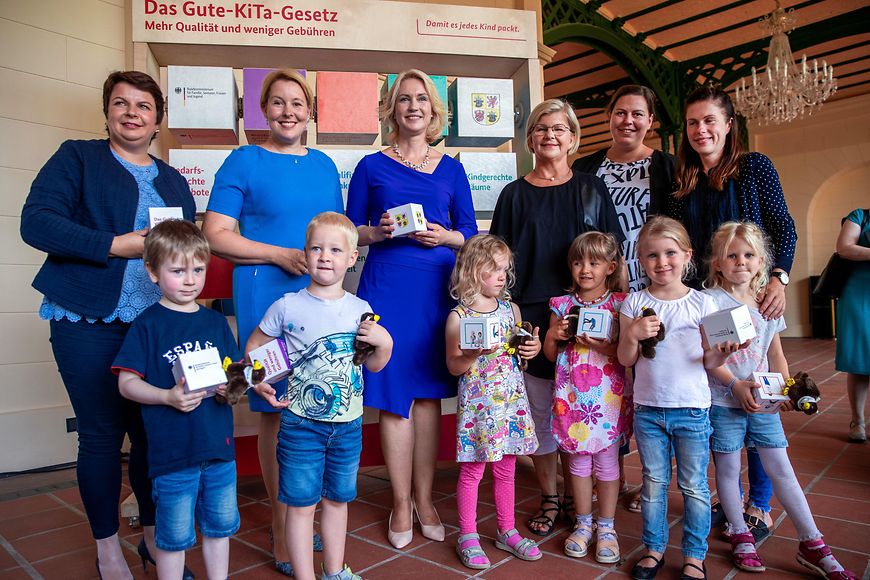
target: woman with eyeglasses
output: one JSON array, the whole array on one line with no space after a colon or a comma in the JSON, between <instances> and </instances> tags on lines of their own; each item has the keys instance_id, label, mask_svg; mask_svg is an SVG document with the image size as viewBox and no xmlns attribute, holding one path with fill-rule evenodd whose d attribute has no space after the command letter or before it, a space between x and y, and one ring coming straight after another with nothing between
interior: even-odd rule
<instances>
[{"instance_id":1,"label":"woman with eyeglasses","mask_svg":"<svg viewBox=\"0 0 870 580\"><path fill-rule=\"evenodd\" d=\"M526 125L526 146L535 157L535 168L525 176L507 185L501 194L494 212L490 233L504 238L514 254L517 284L511 289L512 298L520 307L525 319L541 329L548 328L550 316L549 299L563 294L572 283L566 260L571 243L580 234L593 230L611 233L621 243L624 238L612 200L603 181L594 175L573 170L568 164L568 156L578 150L580 135L579 123L571 106L563 100L549 99L533 108ZM542 354L530 361L524 376L540 448L532 457L542 496L539 512L527 521L528 529L538 535L547 536L554 527L556 518L562 512L573 525L575 514L570 484L565 484L564 499L560 501L557 486L557 444L551 433L552 393L555 368ZM567 460L563 460L563 472L568 473Z\"/></svg>"}]
</instances>

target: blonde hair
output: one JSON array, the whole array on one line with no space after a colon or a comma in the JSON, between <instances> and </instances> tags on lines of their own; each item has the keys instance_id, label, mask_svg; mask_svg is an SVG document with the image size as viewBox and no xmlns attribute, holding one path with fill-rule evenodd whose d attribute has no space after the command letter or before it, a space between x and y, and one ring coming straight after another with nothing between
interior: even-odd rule
<instances>
[{"instance_id":1,"label":"blonde hair","mask_svg":"<svg viewBox=\"0 0 870 580\"><path fill-rule=\"evenodd\" d=\"M620 245L611 234L594 231L590 231L576 237L569 248L567 261L570 269L574 262L580 261L584 258L590 258L608 262L616 262L616 269L606 277L605 284L607 290L616 291L620 289L620 276L623 263L623 258L620 252ZM575 293L581 291L576 282L572 280L572 285L570 292Z\"/></svg>"},{"instance_id":2,"label":"blonde hair","mask_svg":"<svg viewBox=\"0 0 870 580\"><path fill-rule=\"evenodd\" d=\"M510 299L509 288L514 284L515 278L513 257L510 248L501 238L486 234L479 234L468 239L459 251L450 281L450 295L462 305L469 306L481 295L482 280L484 273L497 270L496 257L499 253L507 256L509 263L506 275L506 283L498 299Z\"/></svg>"},{"instance_id":3,"label":"blonde hair","mask_svg":"<svg viewBox=\"0 0 870 580\"><path fill-rule=\"evenodd\" d=\"M711 252L706 261L708 265L708 274L703 286L707 288L715 288L723 286L724 275L714 270L713 264L715 260L724 260L729 247L734 240L739 238L749 245L762 262L762 266L750 282L749 286L753 294L757 296L769 281L768 269L770 261L770 248L768 238L759 226L751 222L732 222L724 223L715 231L711 239Z\"/></svg>"},{"instance_id":4,"label":"blonde hair","mask_svg":"<svg viewBox=\"0 0 870 580\"><path fill-rule=\"evenodd\" d=\"M192 260L198 260L207 265L210 259L210 247L205 237L201 231L193 222L177 219L171 219L162 222L153 227L145 238L143 256L143 261L155 275L165 261L170 260L175 257L182 257L186 265Z\"/></svg>"},{"instance_id":5,"label":"blonde hair","mask_svg":"<svg viewBox=\"0 0 870 580\"><path fill-rule=\"evenodd\" d=\"M426 131L426 142L431 143L438 139L441 134L447 119L445 107L431 78L425 73L417 69L409 69L398 74L380 106L379 111L381 120L386 123L388 130L386 139L389 144L395 143L398 137L398 128L394 116L401 83L407 79L417 79L422 82L432 108L432 117Z\"/></svg>"},{"instance_id":6,"label":"blonde hair","mask_svg":"<svg viewBox=\"0 0 870 580\"><path fill-rule=\"evenodd\" d=\"M637 241L637 257L642 260L643 248L650 238L666 238L675 242L680 249L691 254L693 250L689 235L684 226L674 219L659 215L651 217L640 230ZM693 259L691 258L686 262L681 279L686 280L695 273L696 269Z\"/></svg>"},{"instance_id":7,"label":"blonde hair","mask_svg":"<svg viewBox=\"0 0 870 580\"><path fill-rule=\"evenodd\" d=\"M313 100L313 92L306 80L298 71L291 69L281 69L269 73L263 80L260 96L260 108L265 113L272 86L279 81L286 81L295 82L301 89L305 96L307 106L311 111Z\"/></svg>"},{"instance_id":8,"label":"blonde hair","mask_svg":"<svg viewBox=\"0 0 870 580\"><path fill-rule=\"evenodd\" d=\"M331 211L327 211L316 215L307 225L305 237L305 245L307 249L316 228L321 227L335 227L341 230L346 236L349 248L351 252L357 249L358 239L358 231L349 218L342 214Z\"/></svg>"},{"instance_id":9,"label":"blonde hair","mask_svg":"<svg viewBox=\"0 0 870 580\"><path fill-rule=\"evenodd\" d=\"M573 154L578 150L580 143L580 135L581 131L579 122L573 109L570 104L563 100L559 99L549 99L540 103L531 111L526 124L526 140L525 144L527 151L532 152L531 142L533 130L543 116L562 112L566 115L571 132L575 137L574 142L568 150L569 155Z\"/></svg>"}]
</instances>

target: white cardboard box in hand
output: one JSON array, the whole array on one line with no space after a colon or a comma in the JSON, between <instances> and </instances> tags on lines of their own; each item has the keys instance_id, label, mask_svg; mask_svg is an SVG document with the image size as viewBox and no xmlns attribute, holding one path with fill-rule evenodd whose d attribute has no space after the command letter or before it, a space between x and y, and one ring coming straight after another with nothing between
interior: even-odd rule
<instances>
[{"instance_id":1,"label":"white cardboard box in hand","mask_svg":"<svg viewBox=\"0 0 870 580\"><path fill-rule=\"evenodd\" d=\"M164 221L176 219L177 220L184 220L183 211L181 207L154 207L149 209L149 220L150 228L154 228L158 224Z\"/></svg>"},{"instance_id":2,"label":"white cardboard box in hand","mask_svg":"<svg viewBox=\"0 0 870 580\"><path fill-rule=\"evenodd\" d=\"M226 382L227 378L217 348L212 347L200 350L187 352L178 355L173 362L172 372L177 384L183 376L185 380L185 392L191 393L204 391L208 396L212 396L218 387Z\"/></svg>"},{"instance_id":3,"label":"white cardboard box in hand","mask_svg":"<svg viewBox=\"0 0 870 580\"><path fill-rule=\"evenodd\" d=\"M500 320L496 317L469 317L460 319L460 350L490 349L501 344Z\"/></svg>"},{"instance_id":4,"label":"white cardboard box in hand","mask_svg":"<svg viewBox=\"0 0 870 580\"><path fill-rule=\"evenodd\" d=\"M782 392L785 387L785 381L780 373L765 373L753 372L753 380L761 386L761 388L753 388L753 393L756 401L762 408L760 412L769 413L777 412L782 403L789 400L789 397Z\"/></svg>"},{"instance_id":5,"label":"white cardboard box in hand","mask_svg":"<svg viewBox=\"0 0 870 580\"><path fill-rule=\"evenodd\" d=\"M613 317L611 312L607 310L594 308L581 308L578 313L577 337L586 334L589 338L610 340L612 335L612 329Z\"/></svg>"},{"instance_id":6,"label":"white cardboard box in hand","mask_svg":"<svg viewBox=\"0 0 870 580\"><path fill-rule=\"evenodd\" d=\"M399 237L408 235L415 232L426 231L427 228L425 216L422 205L414 203L410 203L388 209L387 211L395 222L395 228L392 233L392 237Z\"/></svg>"},{"instance_id":7,"label":"white cardboard box in hand","mask_svg":"<svg viewBox=\"0 0 870 580\"><path fill-rule=\"evenodd\" d=\"M292 372L292 366L289 360L285 341L282 337L278 337L257 348L250 351L248 356L252 362L258 360L263 366L266 372L263 382L269 383L273 383L282 379Z\"/></svg>"},{"instance_id":8,"label":"white cardboard box in hand","mask_svg":"<svg viewBox=\"0 0 870 580\"><path fill-rule=\"evenodd\" d=\"M728 341L742 344L745 341L756 337L756 331L748 308L745 304L734 308L722 310L704 317L701 322L709 345L711 346Z\"/></svg>"}]
</instances>

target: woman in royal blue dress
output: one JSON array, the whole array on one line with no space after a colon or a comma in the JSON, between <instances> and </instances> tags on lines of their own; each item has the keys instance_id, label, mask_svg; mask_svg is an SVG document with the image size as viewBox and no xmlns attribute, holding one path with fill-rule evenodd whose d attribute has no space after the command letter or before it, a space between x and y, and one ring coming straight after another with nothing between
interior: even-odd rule
<instances>
[{"instance_id":1,"label":"woman in royal blue dress","mask_svg":"<svg viewBox=\"0 0 870 580\"><path fill-rule=\"evenodd\" d=\"M371 304L394 339L392 362L379 373L365 373L364 405L379 409L382 447L393 491L393 508L388 525L388 538L395 547L402 548L411 542L414 508L424 537L443 542L445 532L431 499L441 413L441 399L456 396L457 383L446 368L444 338L445 319L453 304L447 287L455 259L453 252L477 231L469 184L463 165L429 146L440 135L447 115L431 80L425 73L412 69L399 74L383 102L381 115L391 127L387 140L392 146L361 159L349 185L347 216L359 227L359 244L371 246L361 276L358 295ZM422 204L428 226L427 231L414 233L407 237L392 238L394 223L385 210L407 203Z\"/></svg>"},{"instance_id":2,"label":"woman in royal blue dress","mask_svg":"<svg viewBox=\"0 0 870 580\"><path fill-rule=\"evenodd\" d=\"M263 81L260 104L269 126L270 136L262 146L243 146L232 152L216 175L203 226L203 230L214 253L234 263L233 280L233 296L240 345L244 346L250 334L272 303L286 293L300 290L309 284L303 250L307 223L316 215L325 211L343 212L343 203L337 169L331 159L321 152L305 147L302 140L311 117L312 91L302 76L294 70L279 70L268 75ZM250 410L260 413L258 452L263 476L272 505L272 527L276 568L285 575L293 576L283 532L286 506L277 501L278 479L276 448L281 415L253 391L248 392ZM274 385L279 397L286 389L286 380Z\"/></svg>"}]
</instances>

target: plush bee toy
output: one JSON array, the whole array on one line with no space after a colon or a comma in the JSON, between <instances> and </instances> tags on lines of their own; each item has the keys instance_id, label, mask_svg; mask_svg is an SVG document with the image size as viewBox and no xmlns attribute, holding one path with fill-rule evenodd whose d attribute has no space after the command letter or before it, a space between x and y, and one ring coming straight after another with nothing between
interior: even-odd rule
<instances>
[{"instance_id":1,"label":"plush bee toy","mask_svg":"<svg viewBox=\"0 0 870 580\"><path fill-rule=\"evenodd\" d=\"M354 340L353 350L354 348L353 364L358 366L363 364L366 360L375 350L375 346L365 342L361 341L358 338ZM380 319L380 316L370 312L365 312L360 319L360 323L370 319L377 323Z\"/></svg>"},{"instance_id":2,"label":"plush bee toy","mask_svg":"<svg viewBox=\"0 0 870 580\"><path fill-rule=\"evenodd\" d=\"M820 400L820 390L812 378L810 378L806 372L799 372L792 378L786 379L786 386L783 390L783 394L788 396L794 404L795 411L801 411L808 415L812 415L818 412L818 404Z\"/></svg>"},{"instance_id":3,"label":"plush bee toy","mask_svg":"<svg viewBox=\"0 0 870 580\"><path fill-rule=\"evenodd\" d=\"M569 344L575 342L578 329L580 307L575 305L575 306L570 307L564 317L569 323L566 332L570 338L561 344Z\"/></svg>"},{"instance_id":4,"label":"plush bee toy","mask_svg":"<svg viewBox=\"0 0 870 580\"><path fill-rule=\"evenodd\" d=\"M505 350L511 355L516 357L519 366L521 370L525 371L528 366L528 361L521 358L518 351L518 347L533 340L533 328L530 322L523 321L517 323L508 341L504 346Z\"/></svg>"},{"instance_id":5,"label":"plush bee toy","mask_svg":"<svg viewBox=\"0 0 870 580\"><path fill-rule=\"evenodd\" d=\"M662 322L658 332L655 336L644 339L640 341L641 349L641 355L649 359L655 359L655 346L661 341L665 339L665 326ZM644 307L642 310L642 316L644 317L655 316L656 314L653 308L649 307Z\"/></svg>"},{"instance_id":6,"label":"plush bee toy","mask_svg":"<svg viewBox=\"0 0 870 580\"><path fill-rule=\"evenodd\" d=\"M244 362L233 362L229 357L225 357L223 364L223 368L227 376L226 396L215 394L216 400L220 403L235 405L245 393L247 389L263 381L265 377L266 372L260 361L255 360L251 366Z\"/></svg>"}]
</instances>

